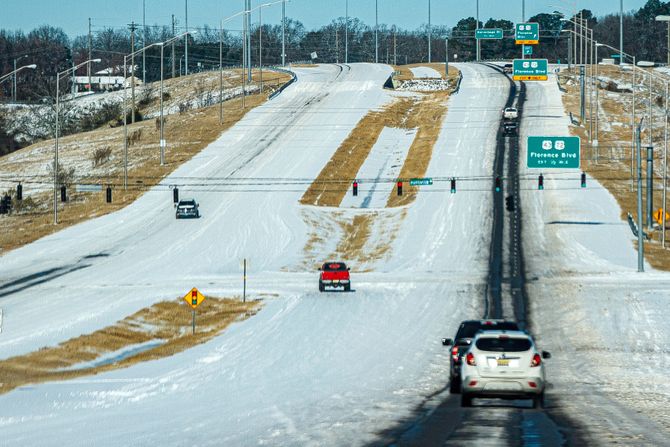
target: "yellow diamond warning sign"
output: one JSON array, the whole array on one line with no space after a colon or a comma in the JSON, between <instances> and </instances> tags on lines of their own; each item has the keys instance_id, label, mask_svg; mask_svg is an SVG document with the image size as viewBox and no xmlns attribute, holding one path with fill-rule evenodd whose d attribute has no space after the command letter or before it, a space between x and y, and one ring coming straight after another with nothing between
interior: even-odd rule
<instances>
[{"instance_id":1,"label":"yellow diamond warning sign","mask_svg":"<svg viewBox=\"0 0 670 447\"><path fill-rule=\"evenodd\" d=\"M195 309L205 300L205 296L200 293L197 288L193 288L191 291L184 296L184 300L194 309Z\"/></svg>"}]
</instances>

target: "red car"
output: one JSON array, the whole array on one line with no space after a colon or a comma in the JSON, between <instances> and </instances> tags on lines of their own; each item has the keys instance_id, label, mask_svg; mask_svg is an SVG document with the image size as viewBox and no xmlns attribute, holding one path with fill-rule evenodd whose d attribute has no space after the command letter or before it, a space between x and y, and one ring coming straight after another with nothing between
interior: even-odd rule
<instances>
[{"instance_id":1,"label":"red car","mask_svg":"<svg viewBox=\"0 0 670 447\"><path fill-rule=\"evenodd\" d=\"M342 287L347 292L351 290L350 276L349 269L344 262L326 262L320 267L319 288L319 292L324 292L326 286L335 287Z\"/></svg>"}]
</instances>

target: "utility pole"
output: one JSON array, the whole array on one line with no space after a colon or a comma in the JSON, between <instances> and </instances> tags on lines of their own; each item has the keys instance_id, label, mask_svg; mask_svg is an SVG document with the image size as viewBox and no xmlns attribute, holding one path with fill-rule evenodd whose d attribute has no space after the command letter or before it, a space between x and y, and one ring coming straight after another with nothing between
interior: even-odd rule
<instances>
[{"instance_id":1,"label":"utility pole","mask_svg":"<svg viewBox=\"0 0 670 447\"><path fill-rule=\"evenodd\" d=\"M175 42L173 41L171 45L172 68L172 78L175 78L176 63L175 56ZM174 14L172 14L172 37L175 37L175 21Z\"/></svg>"},{"instance_id":2,"label":"utility pole","mask_svg":"<svg viewBox=\"0 0 670 447\"><path fill-rule=\"evenodd\" d=\"M481 57L480 50L480 40L476 38L475 37L476 45L476 61L479 62ZM476 30L478 30L480 21L479 20L479 0L476 0Z\"/></svg>"},{"instance_id":3,"label":"utility pole","mask_svg":"<svg viewBox=\"0 0 670 447\"><path fill-rule=\"evenodd\" d=\"M131 100L131 123L135 124L135 79L136 73L134 61L135 45L134 36L135 38L135 31L137 28L133 20L130 25L131 37Z\"/></svg>"},{"instance_id":4,"label":"utility pole","mask_svg":"<svg viewBox=\"0 0 670 447\"><path fill-rule=\"evenodd\" d=\"M339 45L338 32L338 28L339 27L335 26L335 37L336 55L336 63L339 64Z\"/></svg>"},{"instance_id":5,"label":"utility pole","mask_svg":"<svg viewBox=\"0 0 670 447\"><path fill-rule=\"evenodd\" d=\"M188 33L184 35L185 41L185 74L187 77L188 73L188 39L189 35ZM185 0L185 31L188 32L188 0Z\"/></svg>"},{"instance_id":6,"label":"utility pole","mask_svg":"<svg viewBox=\"0 0 670 447\"><path fill-rule=\"evenodd\" d=\"M251 83L253 79L252 78L252 60L251 53L252 55L251 34L251 0L247 0L247 4L246 8L247 14L246 13L247 19L247 57L248 61L247 65L248 73L248 82Z\"/></svg>"},{"instance_id":7,"label":"utility pole","mask_svg":"<svg viewBox=\"0 0 670 447\"><path fill-rule=\"evenodd\" d=\"M641 156L641 127L643 119L641 119L636 131L636 138L637 142L636 147L637 169L637 221L638 231L638 272L644 272L644 245L642 213L642 179Z\"/></svg>"},{"instance_id":8,"label":"utility pole","mask_svg":"<svg viewBox=\"0 0 670 447\"><path fill-rule=\"evenodd\" d=\"M220 124L223 124L223 67L222 63L223 59L223 38L224 34L223 25L223 20L221 20L220 25L220 46L219 51L219 68L220 74L219 79L220 83L219 88L219 110Z\"/></svg>"},{"instance_id":9,"label":"utility pole","mask_svg":"<svg viewBox=\"0 0 670 447\"><path fill-rule=\"evenodd\" d=\"M262 11L263 7L261 4L258 9L259 9L259 33L258 31L259 39L259 62L260 82L260 92L263 93L263 79L262 56Z\"/></svg>"},{"instance_id":10,"label":"utility pole","mask_svg":"<svg viewBox=\"0 0 670 447\"><path fill-rule=\"evenodd\" d=\"M348 11L348 0L345 0L345 18L346 16L345 23L345 64L348 64L348 24L349 20Z\"/></svg>"},{"instance_id":11,"label":"utility pole","mask_svg":"<svg viewBox=\"0 0 670 447\"><path fill-rule=\"evenodd\" d=\"M646 212L647 228L649 231L653 230L653 146L649 145L651 146L647 146L647 183Z\"/></svg>"},{"instance_id":12,"label":"utility pole","mask_svg":"<svg viewBox=\"0 0 670 447\"><path fill-rule=\"evenodd\" d=\"M623 0L620 0L620 47L619 64L621 65L623 62Z\"/></svg>"},{"instance_id":13,"label":"utility pole","mask_svg":"<svg viewBox=\"0 0 670 447\"><path fill-rule=\"evenodd\" d=\"M394 56L393 57L394 65L397 65L397 30L394 24L393 46L394 46L393 52Z\"/></svg>"},{"instance_id":14,"label":"utility pole","mask_svg":"<svg viewBox=\"0 0 670 447\"><path fill-rule=\"evenodd\" d=\"M91 22L91 18L88 18L88 59L91 60L92 58L92 45ZM89 89L89 92L93 91L92 90L91 67L90 64L87 64L87 69Z\"/></svg>"},{"instance_id":15,"label":"utility pole","mask_svg":"<svg viewBox=\"0 0 670 447\"><path fill-rule=\"evenodd\" d=\"M286 1L284 0L282 2L282 66L285 67L286 65L286 58L285 37L286 20L285 13Z\"/></svg>"},{"instance_id":16,"label":"utility pole","mask_svg":"<svg viewBox=\"0 0 670 447\"><path fill-rule=\"evenodd\" d=\"M432 37L431 30L431 0L428 0L428 63L431 63L431 43Z\"/></svg>"},{"instance_id":17,"label":"utility pole","mask_svg":"<svg viewBox=\"0 0 670 447\"><path fill-rule=\"evenodd\" d=\"M142 41L142 45L144 49L146 46L146 35L147 31L146 22L146 0L143 0L143 24ZM146 50L142 50L143 68L143 84L146 84Z\"/></svg>"},{"instance_id":18,"label":"utility pole","mask_svg":"<svg viewBox=\"0 0 670 447\"><path fill-rule=\"evenodd\" d=\"M378 56L378 0L375 0L375 63L379 63Z\"/></svg>"},{"instance_id":19,"label":"utility pole","mask_svg":"<svg viewBox=\"0 0 670 447\"><path fill-rule=\"evenodd\" d=\"M449 40L448 38L445 38L445 79L448 79L449 67L448 45Z\"/></svg>"}]
</instances>

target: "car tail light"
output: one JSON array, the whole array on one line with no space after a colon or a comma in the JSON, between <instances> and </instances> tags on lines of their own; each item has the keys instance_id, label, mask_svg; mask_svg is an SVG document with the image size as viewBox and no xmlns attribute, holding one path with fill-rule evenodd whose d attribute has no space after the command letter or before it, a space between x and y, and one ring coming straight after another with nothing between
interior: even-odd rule
<instances>
[{"instance_id":1,"label":"car tail light","mask_svg":"<svg viewBox=\"0 0 670 447\"><path fill-rule=\"evenodd\" d=\"M457 346L453 346L451 351L452 359L455 361L457 361L459 356L458 355L458 348Z\"/></svg>"},{"instance_id":2,"label":"car tail light","mask_svg":"<svg viewBox=\"0 0 670 447\"><path fill-rule=\"evenodd\" d=\"M472 366L476 366L476 363L474 355L472 353L468 353L466 356L466 361L468 365Z\"/></svg>"},{"instance_id":3,"label":"car tail light","mask_svg":"<svg viewBox=\"0 0 670 447\"><path fill-rule=\"evenodd\" d=\"M531 367L536 367L540 366L541 362L541 358L539 354L535 353L531 362Z\"/></svg>"},{"instance_id":4,"label":"car tail light","mask_svg":"<svg viewBox=\"0 0 670 447\"><path fill-rule=\"evenodd\" d=\"M472 386L476 386L478 382L479 381L473 380L471 381L470 381L468 385L472 387Z\"/></svg>"},{"instance_id":5,"label":"car tail light","mask_svg":"<svg viewBox=\"0 0 670 447\"><path fill-rule=\"evenodd\" d=\"M528 384L531 388L537 388L537 384L535 382L529 381Z\"/></svg>"}]
</instances>

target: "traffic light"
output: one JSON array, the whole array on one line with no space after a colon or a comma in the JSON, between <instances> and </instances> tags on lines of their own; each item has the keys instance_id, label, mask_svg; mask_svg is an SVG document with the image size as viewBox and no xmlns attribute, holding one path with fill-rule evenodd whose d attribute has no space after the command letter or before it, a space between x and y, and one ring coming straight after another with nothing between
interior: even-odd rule
<instances>
[{"instance_id":1,"label":"traffic light","mask_svg":"<svg viewBox=\"0 0 670 447\"><path fill-rule=\"evenodd\" d=\"M581 188L586 188L586 174L583 172L582 171L581 178Z\"/></svg>"},{"instance_id":2,"label":"traffic light","mask_svg":"<svg viewBox=\"0 0 670 447\"><path fill-rule=\"evenodd\" d=\"M402 181L398 181L397 184L397 194L398 196L402 196L403 183Z\"/></svg>"},{"instance_id":3,"label":"traffic light","mask_svg":"<svg viewBox=\"0 0 670 447\"><path fill-rule=\"evenodd\" d=\"M544 188L544 178L542 174L540 174L538 178L538 188L539 190L543 190Z\"/></svg>"},{"instance_id":4,"label":"traffic light","mask_svg":"<svg viewBox=\"0 0 670 447\"><path fill-rule=\"evenodd\" d=\"M353 196L357 196L358 194L358 182L354 180L352 188Z\"/></svg>"},{"instance_id":5,"label":"traffic light","mask_svg":"<svg viewBox=\"0 0 670 447\"><path fill-rule=\"evenodd\" d=\"M16 197L18 201L21 201L22 199L22 185L20 184L17 185L16 193Z\"/></svg>"},{"instance_id":6,"label":"traffic light","mask_svg":"<svg viewBox=\"0 0 670 447\"><path fill-rule=\"evenodd\" d=\"M453 193L451 194L456 193L456 179L454 178L453 177L450 181L450 192Z\"/></svg>"},{"instance_id":7,"label":"traffic light","mask_svg":"<svg viewBox=\"0 0 670 447\"><path fill-rule=\"evenodd\" d=\"M112 191L111 186L108 186L106 190L106 201L107 203L111 203L112 201Z\"/></svg>"},{"instance_id":8,"label":"traffic light","mask_svg":"<svg viewBox=\"0 0 670 447\"><path fill-rule=\"evenodd\" d=\"M62 202L66 202L67 198L66 193L66 186L64 185L62 185L60 189L61 201Z\"/></svg>"},{"instance_id":9,"label":"traffic light","mask_svg":"<svg viewBox=\"0 0 670 447\"><path fill-rule=\"evenodd\" d=\"M513 195L509 195L505 198L505 202L506 210L509 211L514 211L515 207L514 197Z\"/></svg>"},{"instance_id":10,"label":"traffic light","mask_svg":"<svg viewBox=\"0 0 670 447\"><path fill-rule=\"evenodd\" d=\"M496 192L500 192L501 190L501 180L499 176L498 175L495 179L495 190Z\"/></svg>"},{"instance_id":11,"label":"traffic light","mask_svg":"<svg viewBox=\"0 0 670 447\"><path fill-rule=\"evenodd\" d=\"M177 187L175 186L173 189L173 201L176 205L179 201L179 191Z\"/></svg>"}]
</instances>

